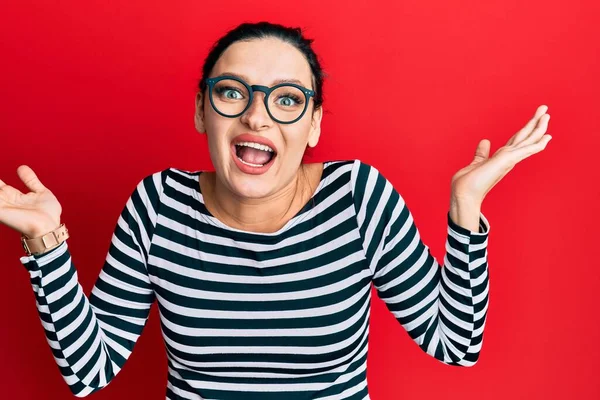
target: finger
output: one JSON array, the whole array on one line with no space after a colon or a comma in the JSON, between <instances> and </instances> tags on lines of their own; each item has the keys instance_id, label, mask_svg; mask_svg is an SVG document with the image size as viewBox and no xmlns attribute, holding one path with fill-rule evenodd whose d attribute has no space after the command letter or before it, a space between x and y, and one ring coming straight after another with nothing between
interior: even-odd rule
<instances>
[{"instance_id":1,"label":"finger","mask_svg":"<svg viewBox=\"0 0 600 400\"><path fill-rule=\"evenodd\" d=\"M509 145L517 144L528 136L537 124L540 118L545 114L548 109L547 105L540 105L537 109L532 119L528 121L526 125L515 134L507 143Z\"/></svg>"},{"instance_id":2,"label":"finger","mask_svg":"<svg viewBox=\"0 0 600 400\"><path fill-rule=\"evenodd\" d=\"M40 181L37 176L34 172L28 165L22 165L17 168L17 173L27 188L34 192L40 192L46 188Z\"/></svg>"},{"instance_id":3,"label":"finger","mask_svg":"<svg viewBox=\"0 0 600 400\"><path fill-rule=\"evenodd\" d=\"M529 135L534 128L537 124L539 120L549 108L545 105L542 105L537 108L535 113L532 119L528 121L528 123L513 136L507 143L509 145L517 144Z\"/></svg>"},{"instance_id":4,"label":"finger","mask_svg":"<svg viewBox=\"0 0 600 400\"><path fill-rule=\"evenodd\" d=\"M538 124L528 137L521 141L517 146L529 145L538 142L544 135L546 133L550 117L550 114L544 114L540 119Z\"/></svg>"},{"instance_id":5,"label":"finger","mask_svg":"<svg viewBox=\"0 0 600 400\"><path fill-rule=\"evenodd\" d=\"M511 152L516 159L515 163L524 159L545 149L548 143L552 139L551 135L546 134L537 142L529 145L517 148Z\"/></svg>"}]
</instances>

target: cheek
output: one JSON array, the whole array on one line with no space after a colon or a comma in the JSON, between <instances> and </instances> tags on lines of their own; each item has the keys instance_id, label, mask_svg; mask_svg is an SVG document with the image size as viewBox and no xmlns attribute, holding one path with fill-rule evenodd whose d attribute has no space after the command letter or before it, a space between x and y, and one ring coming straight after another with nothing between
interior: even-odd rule
<instances>
[{"instance_id":1,"label":"cheek","mask_svg":"<svg viewBox=\"0 0 600 400\"><path fill-rule=\"evenodd\" d=\"M228 133L231 127L231 121L224 118L221 118L210 115L205 120L205 124L207 135L208 146L210 154L210 157L214 165L220 165L227 162L230 156L230 149L229 144L225 139L229 137Z\"/></svg>"},{"instance_id":2,"label":"cheek","mask_svg":"<svg viewBox=\"0 0 600 400\"><path fill-rule=\"evenodd\" d=\"M223 117L215 113L212 109L206 113L205 123L205 127L209 140L209 144L212 146L219 144L219 139L225 138L232 124L233 120Z\"/></svg>"},{"instance_id":3,"label":"cheek","mask_svg":"<svg viewBox=\"0 0 600 400\"><path fill-rule=\"evenodd\" d=\"M302 120L302 123L296 126L296 124L288 129L282 129L282 134L285 140L286 150L291 151L295 157L296 156L301 157L308 142L309 135L310 131L310 121L307 123Z\"/></svg>"},{"instance_id":4,"label":"cheek","mask_svg":"<svg viewBox=\"0 0 600 400\"><path fill-rule=\"evenodd\" d=\"M204 123L207 134L209 132L217 132L219 128L219 125L221 122L218 114L216 114L210 105L206 106L205 104L204 115L205 116Z\"/></svg>"}]
</instances>

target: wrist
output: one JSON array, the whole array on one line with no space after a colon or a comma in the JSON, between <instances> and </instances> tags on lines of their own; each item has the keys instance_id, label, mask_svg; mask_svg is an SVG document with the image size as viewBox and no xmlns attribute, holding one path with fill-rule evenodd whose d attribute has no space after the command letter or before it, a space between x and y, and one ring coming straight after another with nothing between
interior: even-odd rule
<instances>
[{"instance_id":1,"label":"wrist","mask_svg":"<svg viewBox=\"0 0 600 400\"><path fill-rule=\"evenodd\" d=\"M61 224L60 221L56 224L54 224L38 227L36 227L30 234L26 234L25 236L30 239L37 238L41 237L59 228Z\"/></svg>"},{"instance_id":2,"label":"wrist","mask_svg":"<svg viewBox=\"0 0 600 400\"><path fill-rule=\"evenodd\" d=\"M21 240L22 245L27 255L39 255L48 252L57 247L69 237L67 229L63 223L56 228L38 236L30 238L24 234L22 235ZM37 235L41 230L37 230L33 233Z\"/></svg>"},{"instance_id":3,"label":"wrist","mask_svg":"<svg viewBox=\"0 0 600 400\"><path fill-rule=\"evenodd\" d=\"M37 252L32 252L31 254L36 256L40 256L45 254L58 247L63 242L61 242L45 249L45 250Z\"/></svg>"},{"instance_id":4,"label":"wrist","mask_svg":"<svg viewBox=\"0 0 600 400\"><path fill-rule=\"evenodd\" d=\"M474 232L479 232L479 221L481 210L481 203L476 201L461 199L457 199L453 197L450 203L450 217L457 225Z\"/></svg>"}]
</instances>

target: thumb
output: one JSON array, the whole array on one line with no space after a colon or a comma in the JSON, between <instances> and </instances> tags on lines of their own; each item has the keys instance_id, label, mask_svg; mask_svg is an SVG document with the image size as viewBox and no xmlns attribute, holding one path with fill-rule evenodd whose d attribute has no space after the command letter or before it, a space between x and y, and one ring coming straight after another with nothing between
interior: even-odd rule
<instances>
[{"instance_id":1,"label":"thumb","mask_svg":"<svg viewBox=\"0 0 600 400\"><path fill-rule=\"evenodd\" d=\"M17 168L17 173L20 179L23 181L27 188L34 192L40 192L46 189L44 185L40 181L37 176L34 172L28 165L22 165Z\"/></svg>"},{"instance_id":2,"label":"thumb","mask_svg":"<svg viewBox=\"0 0 600 400\"><path fill-rule=\"evenodd\" d=\"M474 162L479 162L489 158L490 149L491 145L490 141L486 139L484 139L479 142L475 153L475 157Z\"/></svg>"}]
</instances>

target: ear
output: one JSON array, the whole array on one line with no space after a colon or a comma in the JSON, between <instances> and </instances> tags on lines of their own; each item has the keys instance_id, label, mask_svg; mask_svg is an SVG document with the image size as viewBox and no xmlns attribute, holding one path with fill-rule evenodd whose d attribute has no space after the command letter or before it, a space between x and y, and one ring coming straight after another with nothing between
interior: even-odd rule
<instances>
[{"instance_id":1,"label":"ear","mask_svg":"<svg viewBox=\"0 0 600 400\"><path fill-rule=\"evenodd\" d=\"M309 134L308 143L309 147L315 147L319 140L321 128L321 122L322 118L323 110L322 106L313 112L311 124L311 129Z\"/></svg>"},{"instance_id":2,"label":"ear","mask_svg":"<svg viewBox=\"0 0 600 400\"><path fill-rule=\"evenodd\" d=\"M201 92L197 92L195 100L195 105L194 124L196 129L200 134L204 134L206 131L204 125L204 118L203 99L203 95Z\"/></svg>"}]
</instances>

